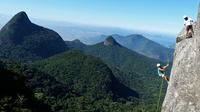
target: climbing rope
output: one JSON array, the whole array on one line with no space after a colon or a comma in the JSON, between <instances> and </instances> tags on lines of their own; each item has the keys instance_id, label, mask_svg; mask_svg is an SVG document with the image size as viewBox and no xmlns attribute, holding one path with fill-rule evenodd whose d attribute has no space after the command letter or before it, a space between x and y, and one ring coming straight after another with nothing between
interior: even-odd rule
<instances>
[{"instance_id":1,"label":"climbing rope","mask_svg":"<svg viewBox=\"0 0 200 112\"><path fill-rule=\"evenodd\" d=\"M167 61L168 65L170 61L170 56L169 56L171 52L169 51L167 54Z\"/></svg>"},{"instance_id":2,"label":"climbing rope","mask_svg":"<svg viewBox=\"0 0 200 112\"><path fill-rule=\"evenodd\" d=\"M162 77L162 82L160 88L159 98L158 99L157 108L156 112L160 111L159 110L160 103L161 95L163 86L164 82L163 84L164 80Z\"/></svg>"},{"instance_id":3,"label":"climbing rope","mask_svg":"<svg viewBox=\"0 0 200 112\"><path fill-rule=\"evenodd\" d=\"M173 50L170 50L167 54L166 52L167 60L168 65L171 60L172 58L173 53L172 55Z\"/></svg>"}]
</instances>

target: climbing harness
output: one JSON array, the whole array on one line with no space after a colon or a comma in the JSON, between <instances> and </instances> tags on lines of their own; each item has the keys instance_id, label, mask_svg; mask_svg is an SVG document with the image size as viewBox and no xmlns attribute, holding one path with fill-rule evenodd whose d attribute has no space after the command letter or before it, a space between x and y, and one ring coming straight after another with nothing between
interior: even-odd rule
<instances>
[{"instance_id":1,"label":"climbing harness","mask_svg":"<svg viewBox=\"0 0 200 112\"><path fill-rule=\"evenodd\" d=\"M158 104L157 102L157 108L156 112L158 112L160 110L159 105L160 107L160 102L162 91L163 86L164 82L163 84L164 80L162 77L162 82L160 87L160 91L158 101L157 100Z\"/></svg>"}]
</instances>

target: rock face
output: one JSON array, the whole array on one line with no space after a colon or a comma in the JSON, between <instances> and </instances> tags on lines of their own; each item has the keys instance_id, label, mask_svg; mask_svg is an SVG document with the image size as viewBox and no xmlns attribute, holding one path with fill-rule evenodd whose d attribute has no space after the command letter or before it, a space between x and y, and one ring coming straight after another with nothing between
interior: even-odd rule
<instances>
[{"instance_id":1,"label":"rock face","mask_svg":"<svg viewBox=\"0 0 200 112\"><path fill-rule=\"evenodd\" d=\"M109 38L108 36L104 42L104 45L107 46L113 45L114 46L121 46L121 45L117 43L115 39L111 36L109 36Z\"/></svg>"},{"instance_id":2,"label":"rock face","mask_svg":"<svg viewBox=\"0 0 200 112\"><path fill-rule=\"evenodd\" d=\"M199 32L200 34L199 23L199 19L197 24L194 28L195 32L195 36L192 38L185 38L185 30L183 29L179 34L177 38L179 38L179 41L177 41L174 57L173 65L171 73L169 85L167 91L167 92L162 108L162 112L200 112L200 39ZM198 17L199 18L199 14Z\"/></svg>"}]
</instances>

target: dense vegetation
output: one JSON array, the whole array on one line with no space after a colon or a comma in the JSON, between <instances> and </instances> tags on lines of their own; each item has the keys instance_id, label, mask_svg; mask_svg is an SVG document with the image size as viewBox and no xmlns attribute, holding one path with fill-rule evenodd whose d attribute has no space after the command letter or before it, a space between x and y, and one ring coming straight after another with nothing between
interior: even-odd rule
<instances>
[{"instance_id":1,"label":"dense vegetation","mask_svg":"<svg viewBox=\"0 0 200 112\"><path fill-rule=\"evenodd\" d=\"M4 66L12 69L20 73L25 75L26 77L25 81L27 86L33 89L36 98L41 101L51 106L51 111L100 111L98 112L106 111L104 112L119 111L121 112L126 111L133 111L137 110L138 100L138 93L134 91L119 83L117 79L113 75L111 71L100 59L90 56L85 55L79 51L69 51L49 58L43 61L38 62L32 66L28 64L21 64L5 61L4 62ZM38 69L34 68L37 67Z\"/></svg>"},{"instance_id":2,"label":"dense vegetation","mask_svg":"<svg viewBox=\"0 0 200 112\"><path fill-rule=\"evenodd\" d=\"M118 82L117 80L113 75L110 69L99 59L92 56L88 56L84 55L79 51L71 51L60 54L59 54L48 59L37 63L36 65L40 70L53 76L60 82L68 87L70 92L74 92L72 93L77 97L87 97L85 98L90 99L93 101L97 101L101 99L112 99L112 100L117 102L118 98L123 98L127 100L132 100L134 103L134 97L138 97L138 94L132 90L131 90Z\"/></svg>"},{"instance_id":3,"label":"dense vegetation","mask_svg":"<svg viewBox=\"0 0 200 112\"><path fill-rule=\"evenodd\" d=\"M155 107L159 91L161 79L158 78L156 74L156 64L158 60L151 59L139 54L124 47L117 43L113 37L110 37L104 42L89 46L84 44L77 40L71 42L67 40L66 44L56 32L31 23L24 11L20 12L11 19L3 28L0 32L0 58L5 59L0 61L0 77L1 88L0 107L1 111L31 112L50 111L61 112L65 111L70 112L118 112L127 112L131 111L138 112L155 112ZM82 51L75 50L69 51L67 45L72 49L78 49ZM81 51L85 53L91 55L84 55ZM162 101L164 96L166 94L162 94ZM164 88L164 93L166 89L166 84Z\"/></svg>"},{"instance_id":4,"label":"dense vegetation","mask_svg":"<svg viewBox=\"0 0 200 112\"><path fill-rule=\"evenodd\" d=\"M2 63L0 61L0 91L1 89L0 96L0 111L3 112L41 112L48 111L50 112L50 107L39 100L35 97L33 92L30 88L25 85L25 77L22 75L15 72L11 70L6 69Z\"/></svg>"},{"instance_id":5,"label":"dense vegetation","mask_svg":"<svg viewBox=\"0 0 200 112\"><path fill-rule=\"evenodd\" d=\"M2 28L0 32L0 57L12 60L25 61L32 61L42 59L64 51L68 49L65 43L62 39L56 32L34 24L30 21L25 12L21 12L17 14Z\"/></svg>"},{"instance_id":6,"label":"dense vegetation","mask_svg":"<svg viewBox=\"0 0 200 112\"><path fill-rule=\"evenodd\" d=\"M140 100L141 105L150 105L151 108L155 108L155 104L157 103L157 100L159 92L161 80L162 79L157 76L157 71L156 64L160 61L152 59L151 59L139 54L124 47L117 43L114 38L110 37L109 37L104 41L110 42L110 44L108 45L103 45L106 43L102 42L95 45L84 47L84 50L82 49L85 53L95 56L100 57L105 63L109 65L109 66L112 70L114 74L120 81L122 83L134 90L138 91L139 92L141 101ZM162 92L165 93L167 84L166 83ZM74 48L76 47L75 43L73 49L80 49L78 48ZM162 95L162 101L164 98L164 94Z\"/></svg>"}]
</instances>

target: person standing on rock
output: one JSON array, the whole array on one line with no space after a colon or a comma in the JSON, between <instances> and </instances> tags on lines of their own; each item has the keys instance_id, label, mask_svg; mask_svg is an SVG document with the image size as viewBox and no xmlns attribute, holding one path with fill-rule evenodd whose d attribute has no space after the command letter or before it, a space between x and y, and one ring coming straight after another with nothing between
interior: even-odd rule
<instances>
[{"instance_id":1,"label":"person standing on rock","mask_svg":"<svg viewBox=\"0 0 200 112\"><path fill-rule=\"evenodd\" d=\"M184 24L184 25L186 29L186 36L188 36L189 32L190 30L192 34L192 38L194 35L193 24L196 22L194 21L190 18L187 17L189 16L184 16L184 21L185 19Z\"/></svg>"},{"instance_id":2,"label":"person standing on rock","mask_svg":"<svg viewBox=\"0 0 200 112\"><path fill-rule=\"evenodd\" d=\"M168 63L166 66L162 67L161 64L158 63L157 65L158 69L158 72L159 76L163 77L166 81L168 84L169 79L168 78L165 74L164 72L165 70L169 65Z\"/></svg>"}]
</instances>

